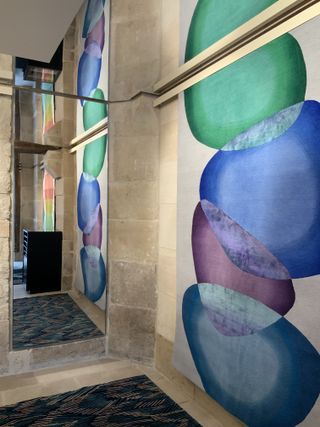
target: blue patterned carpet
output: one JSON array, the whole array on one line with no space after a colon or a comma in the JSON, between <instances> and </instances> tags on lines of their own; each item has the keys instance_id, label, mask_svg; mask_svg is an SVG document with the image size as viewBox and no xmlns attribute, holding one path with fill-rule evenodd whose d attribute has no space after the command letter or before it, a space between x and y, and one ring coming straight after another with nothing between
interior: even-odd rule
<instances>
[{"instance_id":1,"label":"blue patterned carpet","mask_svg":"<svg viewBox=\"0 0 320 427\"><path fill-rule=\"evenodd\" d=\"M138 427L142 426L149 427L163 426L172 427L196 427L201 426L193 419L179 406L165 394L150 380L146 376L142 375L105 384L83 388L79 390L44 398L35 399L9 406L0 409L0 426L13 426L17 427L30 426L36 427L69 426L81 426Z\"/></svg>"},{"instance_id":2,"label":"blue patterned carpet","mask_svg":"<svg viewBox=\"0 0 320 427\"><path fill-rule=\"evenodd\" d=\"M78 306L68 294L55 295L16 299L13 302L13 349L22 349L50 345L72 341L94 338L103 336L103 334Z\"/></svg>"}]
</instances>

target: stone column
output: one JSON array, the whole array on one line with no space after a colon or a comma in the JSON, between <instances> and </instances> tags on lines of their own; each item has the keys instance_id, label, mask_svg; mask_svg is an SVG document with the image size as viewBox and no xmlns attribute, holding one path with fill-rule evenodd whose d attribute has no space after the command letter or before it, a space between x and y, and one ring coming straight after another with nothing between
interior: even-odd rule
<instances>
[{"instance_id":1,"label":"stone column","mask_svg":"<svg viewBox=\"0 0 320 427\"><path fill-rule=\"evenodd\" d=\"M74 249L77 223L76 218L76 156L73 154L69 154L67 150L62 153L61 172L62 180L60 187L63 186L63 203L64 207L63 230L63 268L62 272L63 278L62 290L71 290L74 278L75 266L75 260ZM77 65L75 59L75 52L77 43L76 24L74 20L67 32L64 40L63 61L63 91L66 93L76 93L76 73ZM77 101L63 97L63 110L62 135L63 145L67 147L76 134L76 111Z\"/></svg>"},{"instance_id":2,"label":"stone column","mask_svg":"<svg viewBox=\"0 0 320 427\"><path fill-rule=\"evenodd\" d=\"M67 150L47 152L45 159L45 165L56 179L56 229L63 232L62 265L62 290L66 291L71 290L74 277L75 266L74 245L76 226L75 208L76 202L76 168L75 155L69 154ZM77 101L72 99L57 97L55 101L56 103L56 124L48 133L45 143L67 147L75 136L76 128L76 109ZM75 57L76 41L76 25L74 20L67 32L64 40L63 57L63 69L56 84L56 90L62 92L71 94L75 93L76 71Z\"/></svg>"},{"instance_id":3,"label":"stone column","mask_svg":"<svg viewBox=\"0 0 320 427\"><path fill-rule=\"evenodd\" d=\"M158 237L159 123L158 111L153 108L153 98L141 94L135 101L120 103L111 103L109 107L109 175L108 228L109 232L108 265L108 328L109 352L115 355L148 362L153 361L155 337L156 299L156 275L158 251L157 247ZM113 101L129 98L141 90L152 91L153 84L158 80L160 67L160 17L161 5L158 0L113 0L111 6L110 87L109 100Z\"/></svg>"},{"instance_id":4,"label":"stone column","mask_svg":"<svg viewBox=\"0 0 320 427\"><path fill-rule=\"evenodd\" d=\"M177 198L177 158L178 136L178 97L160 107L160 193L159 202L160 206L159 229L158 289L157 326L155 364L157 369L174 381L181 380L185 391L193 392L193 385L175 370L172 365L173 345L175 337L176 315L176 220ZM162 6L161 58L161 78L165 77L178 69L179 63L179 10L180 0L161 0Z\"/></svg>"},{"instance_id":5,"label":"stone column","mask_svg":"<svg viewBox=\"0 0 320 427\"><path fill-rule=\"evenodd\" d=\"M9 335L9 319L10 307L9 296L10 290L11 268L10 264L11 260L10 240L11 232L11 189L12 185L11 172L11 165L12 147L11 143L12 123L12 95L6 94L0 88L0 149L1 153L0 172L0 373L8 371ZM12 58L6 55L0 55L0 78L12 78Z\"/></svg>"}]
</instances>

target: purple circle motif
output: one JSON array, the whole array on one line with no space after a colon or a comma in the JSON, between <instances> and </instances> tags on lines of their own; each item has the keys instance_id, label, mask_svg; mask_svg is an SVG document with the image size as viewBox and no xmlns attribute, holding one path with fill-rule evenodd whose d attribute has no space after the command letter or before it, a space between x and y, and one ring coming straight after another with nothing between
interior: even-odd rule
<instances>
[{"instance_id":1,"label":"purple circle motif","mask_svg":"<svg viewBox=\"0 0 320 427\"><path fill-rule=\"evenodd\" d=\"M94 246L100 249L101 249L102 239L102 226L103 222L102 217L102 212L101 205L99 205L99 210L96 222L90 233L86 234L87 233L83 233L83 242L84 246Z\"/></svg>"},{"instance_id":2,"label":"purple circle motif","mask_svg":"<svg viewBox=\"0 0 320 427\"><path fill-rule=\"evenodd\" d=\"M88 247L83 247L80 251L80 255L82 271L84 282L85 294L90 300L94 302L98 301L101 297L106 287L106 270L103 258L101 253L99 249L91 246L86 246Z\"/></svg>"},{"instance_id":3,"label":"purple circle motif","mask_svg":"<svg viewBox=\"0 0 320 427\"><path fill-rule=\"evenodd\" d=\"M208 220L204 213L200 203L196 207L193 220L192 233L192 245L195 270L198 283L216 283L222 285L226 288L234 290L257 300L261 302L278 313L282 315L286 314L293 306L295 299L295 294L291 279L283 280L276 280L267 278L259 277L242 270L229 259L210 225Z\"/></svg>"},{"instance_id":4,"label":"purple circle motif","mask_svg":"<svg viewBox=\"0 0 320 427\"><path fill-rule=\"evenodd\" d=\"M98 181L86 173L82 173L79 184L78 190L77 203L78 223L79 227L82 231L86 230L86 234L90 234L96 223L98 217L100 204L100 189Z\"/></svg>"},{"instance_id":5,"label":"purple circle motif","mask_svg":"<svg viewBox=\"0 0 320 427\"><path fill-rule=\"evenodd\" d=\"M100 51L102 52L104 47L105 39L105 17L104 12L101 17L88 35L85 41L85 45L84 46L86 50L87 46L94 42L100 47Z\"/></svg>"}]
</instances>

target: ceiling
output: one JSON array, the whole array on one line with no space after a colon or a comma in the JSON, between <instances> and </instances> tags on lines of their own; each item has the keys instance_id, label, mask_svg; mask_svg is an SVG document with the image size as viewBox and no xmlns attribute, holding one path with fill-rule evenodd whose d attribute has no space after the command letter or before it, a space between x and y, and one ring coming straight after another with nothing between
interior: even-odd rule
<instances>
[{"instance_id":1,"label":"ceiling","mask_svg":"<svg viewBox=\"0 0 320 427\"><path fill-rule=\"evenodd\" d=\"M73 19L79 10L84 0L0 0L0 53L2 53L45 62L49 62L58 46L64 37Z\"/></svg>"}]
</instances>

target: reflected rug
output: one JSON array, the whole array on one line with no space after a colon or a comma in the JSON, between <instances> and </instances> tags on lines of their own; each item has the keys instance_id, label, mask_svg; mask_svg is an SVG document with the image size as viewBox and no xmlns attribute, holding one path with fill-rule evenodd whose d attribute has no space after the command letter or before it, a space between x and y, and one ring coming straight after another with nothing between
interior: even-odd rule
<instances>
[{"instance_id":1,"label":"reflected rug","mask_svg":"<svg viewBox=\"0 0 320 427\"><path fill-rule=\"evenodd\" d=\"M196 427L201 426L144 375L115 381L107 384L86 387L79 390L48 397L30 400L6 407L0 408L0 425L20 427L27 426L41 427L54 426L88 426L133 427L148 426Z\"/></svg>"},{"instance_id":2,"label":"reflected rug","mask_svg":"<svg viewBox=\"0 0 320 427\"><path fill-rule=\"evenodd\" d=\"M40 296L13 300L13 349L22 349L34 347L46 346L55 344L94 338L103 336L102 332L95 325L79 307L68 294L58 294L60 295Z\"/></svg>"}]
</instances>

